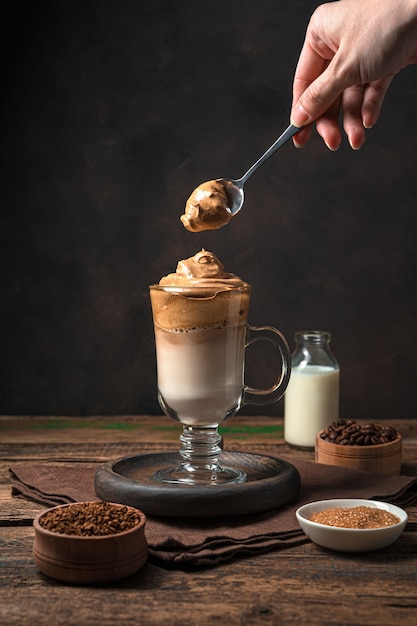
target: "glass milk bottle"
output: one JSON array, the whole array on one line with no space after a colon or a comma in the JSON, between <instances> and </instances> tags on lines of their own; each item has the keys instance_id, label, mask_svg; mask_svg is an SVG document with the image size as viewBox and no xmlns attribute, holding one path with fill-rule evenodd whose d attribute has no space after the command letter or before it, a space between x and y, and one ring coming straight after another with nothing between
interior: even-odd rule
<instances>
[{"instance_id":1,"label":"glass milk bottle","mask_svg":"<svg viewBox=\"0 0 417 626\"><path fill-rule=\"evenodd\" d=\"M330 350L330 332L312 330L295 332L296 349L292 355L292 364L291 377L285 395L284 432L285 441L291 446L305 449L314 448L316 434L338 418L339 406L339 365Z\"/></svg>"}]
</instances>

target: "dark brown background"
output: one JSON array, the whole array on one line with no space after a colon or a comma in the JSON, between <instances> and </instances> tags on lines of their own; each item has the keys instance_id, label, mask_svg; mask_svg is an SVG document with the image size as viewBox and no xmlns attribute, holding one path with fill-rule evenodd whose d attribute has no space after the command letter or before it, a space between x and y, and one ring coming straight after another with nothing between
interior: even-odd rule
<instances>
[{"instance_id":1,"label":"dark brown background","mask_svg":"<svg viewBox=\"0 0 417 626\"><path fill-rule=\"evenodd\" d=\"M317 3L304 0L215 0L59 1L27 4L7 1L1 11L2 63L1 360L1 412L12 414L102 414L157 413L153 337L147 286L175 268L178 259L192 255L203 246L219 255L227 267L254 285L251 323L274 324L283 331L292 347L294 330L319 327L333 332L332 347L342 369L341 414L350 417L413 417L416 413L416 232L417 68L407 68L393 82L379 124L369 133L364 149L355 153L345 143L337 153L330 153L316 137L300 152L288 143L247 183L245 209L227 228L196 236L184 230L178 219L188 195L200 181L219 176L239 177L287 125L293 73L309 16ZM282 415L282 402L261 413ZM257 364L254 370L267 377L268 371Z\"/></svg>"}]
</instances>

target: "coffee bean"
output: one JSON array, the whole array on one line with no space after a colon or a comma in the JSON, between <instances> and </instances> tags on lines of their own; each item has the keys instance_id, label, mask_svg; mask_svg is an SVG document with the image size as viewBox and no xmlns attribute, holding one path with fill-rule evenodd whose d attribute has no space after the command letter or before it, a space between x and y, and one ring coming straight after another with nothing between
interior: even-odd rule
<instances>
[{"instance_id":1,"label":"coffee bean","mask_svg":"<svg viewBox=\"0 0 417 626\"><path fill-rule=\"evenodd\" d=\"M323 430L320 436L324 440L342 445L379 445L383 443L387 443L395 440L398 436L396 429L391 426L382 426L369 423L362 425L357 424L354 420L345 420L341 419L333 422L327 428Z\"/></svg>"}]
</instances>

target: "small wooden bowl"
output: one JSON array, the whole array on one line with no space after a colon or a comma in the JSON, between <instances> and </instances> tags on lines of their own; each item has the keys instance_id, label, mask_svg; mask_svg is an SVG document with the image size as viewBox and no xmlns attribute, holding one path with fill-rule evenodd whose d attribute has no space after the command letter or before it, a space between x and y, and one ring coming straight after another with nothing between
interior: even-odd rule
<instances>
[{"instance_id":1,"label":"small wooden bowl","mask_svg":"<svg viewBox=\"0 0 417 626\"><path fill-rule=\"evenodd\" d=\"M67 583L80 584L98 584L107 583L125 578L137 572L147 560L148 549L144 531L146 518L143 512L133 509L140 517L140 523L131 528L116 534L88 536L73 535L55 532L45 529L40 523L40 518L48 512L60 508L74 506L79 503L58 506L42 512L35 518L33 523L35 534L33 549L34 560L39 570L50 577ZM115 507L122 508L125 506L111 503Z\"/></svg>"},{"instance_id":2,"label":"small wooden bowl","mask_svg":"<svg viewBox=\"0 0 417 626\"><path fill-rule=\"evenodd\" d=\"M396 439L390 442L382 444L363 446L356 445L356 446L345 445L329 442L321 438L321 431L316 435L315 460L319 463L383 474L387 475L400 474L402 458L402 437L399 433Z\"/></svg>"}]
</instances>

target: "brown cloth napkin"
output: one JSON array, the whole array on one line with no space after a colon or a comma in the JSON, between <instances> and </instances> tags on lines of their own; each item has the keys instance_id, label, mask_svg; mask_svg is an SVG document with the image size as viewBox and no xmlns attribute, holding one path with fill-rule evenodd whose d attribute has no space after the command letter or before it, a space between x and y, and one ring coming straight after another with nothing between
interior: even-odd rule
<instances>
[{"instance_id":1,"label":"brown cloth napkin","mask_svg":"<svg viewBox=\"0 0 417 626\"><path fill-rule=\"evenodd\" d=\"M294 511L304 503L325 499L350 497L383 500L403 506L417 502L417 478L405 476L387 476L325 465L307 461L287 459L299 470L301 481L300 495L295 502L276 511L239 517L200 519L180 519L147 517L146 533L150 557L167 566L176 567L192 566L197 567L217 564L237 556L263 553L272 550L287 548L309 541L298 526ZM77 501L97 500L94 489L94 476L97 466L89 465L76 466L19 464L9 470L12 482L12 495L24 497L51 506Z\"/></svg>"}]
</instances>

